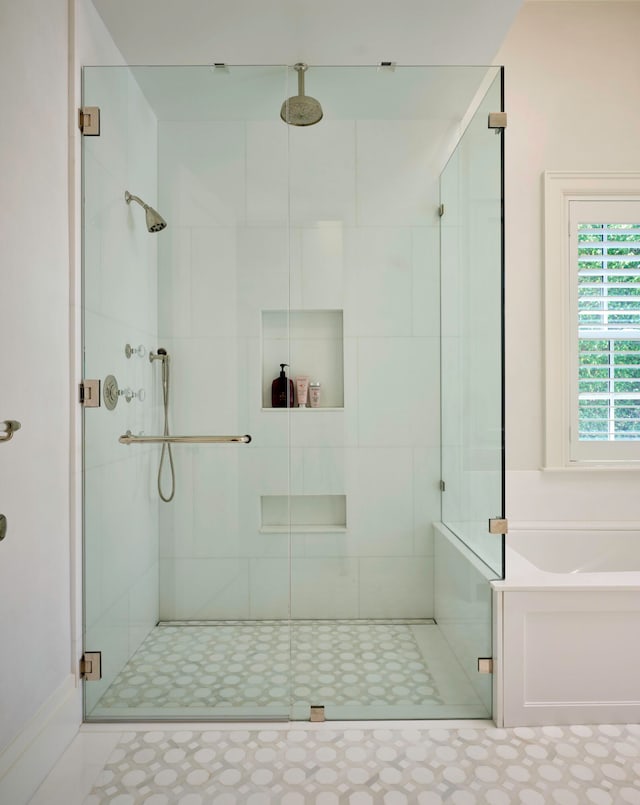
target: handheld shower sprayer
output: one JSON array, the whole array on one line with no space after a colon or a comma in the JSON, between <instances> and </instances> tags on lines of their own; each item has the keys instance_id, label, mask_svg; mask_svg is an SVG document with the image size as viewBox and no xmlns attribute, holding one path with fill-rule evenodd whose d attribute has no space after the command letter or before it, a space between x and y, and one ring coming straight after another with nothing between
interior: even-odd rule
<instances>
[{"instance_id":1,"label":"handheld shower sprayer","mask_svg":"<svg viewBox=\"0 0 640 805\"><path fill-rule=\"evenodd\" d=\"M155 233L161 231L167 227L167 223L158 212L143 201L143 200L127 191L125 191L125 195L124 197L127 204L130 204L132 200L136 202L145 209L147 230L151 233Z\"/></svg>"},{"instance_id":2,"label":"handheld shower sprayer","mask_svg":"<svg viewBox=\"0 0 640 805\"><path fill-rule=\"evenodd\" d=\"M173 499L175 492L175 471L171 448L171 444L163 442L161 456L158 472L157 486L159 495L162 501L169 502ZM169 388L170 382L169 369L170 357L165 348L158 348L157 352L149 351L149 358L150 364L159 359L162 364L162 380L164 423L164 428L163 432L164 436L170 436L168 416L169 402ZM171 491L166 497L162 489L162 473L166 453L168 454L171 478Z\"/></svg>"}]
</instances>

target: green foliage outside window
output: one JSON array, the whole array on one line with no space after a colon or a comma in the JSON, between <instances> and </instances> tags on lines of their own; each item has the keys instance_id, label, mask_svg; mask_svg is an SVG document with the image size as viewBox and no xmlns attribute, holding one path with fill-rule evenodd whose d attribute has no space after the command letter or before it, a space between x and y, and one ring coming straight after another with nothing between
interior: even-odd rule
<instances>
[{"instance_id":1,"label":"green foliage outside window","mask_svg":"<svg viewBox=\"0 0 640 805\"><path fill-rule=\"evenodd\" d=\"M579 418L580 440L640 440L640 230L636 224L584 224L579 226L578 247ZM589 331L597 331L597 336L589 337Z\"/></svg>"}]
</instances>

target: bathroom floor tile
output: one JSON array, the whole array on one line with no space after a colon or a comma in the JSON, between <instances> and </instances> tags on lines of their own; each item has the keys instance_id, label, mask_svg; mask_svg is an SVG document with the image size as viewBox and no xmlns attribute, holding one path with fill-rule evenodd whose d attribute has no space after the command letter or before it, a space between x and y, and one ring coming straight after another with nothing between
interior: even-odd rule
<instances>
[{"instance_id":1,"label":"bathroom floor tile","mask_svg":"<svg viewBox=\"0 0 640 805\"><path fill-rule=\"evenodd\" d=\"M222 624L199 623L160 625L154 629L104 694L99 704L99 714L104 717L111 710L119 716L137 710L184 711L244 708L259 713L266 707L272 712L280 708L285 718L291 704L299 713L316 704L335 707L383 707L429 705L443 705L443 700L416 636L415 627L409 623L358 621L303 621L290 624L277 621L248 621ZM437 626L419 625L421 633L430 632L436 637Z\"/></svg>"},{"instance_id":2,"label":"bathroom floor tile","mask_svg":"<svg viewBox=\"0 0 640 805\"><path fill-rule=\"evenodd\" d=\"M261 729L217 729L125 732L83 805L233 805L237 803L302 805L306 803L364 805L416 803L423 805L554 805L622 805L640 802L640 726L592 726L498 729L490 727L426 728L361 727L335 728L327 724L282 729L266 726Z\"/></svg>"}]
</instances>

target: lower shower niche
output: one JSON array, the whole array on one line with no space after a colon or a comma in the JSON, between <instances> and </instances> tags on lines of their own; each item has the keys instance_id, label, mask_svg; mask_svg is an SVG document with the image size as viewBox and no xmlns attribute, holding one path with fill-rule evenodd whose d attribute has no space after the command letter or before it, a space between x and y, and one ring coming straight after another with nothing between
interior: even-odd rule
<instances>
[{"instance_id":1,"label":"lower shower niche","mask_svg":"<svg viewBox=\"0 0 640 805\"><path fill-rule=\"evenodd\" d=\"M347 530L346 495L270 495L261 497L261 533L281 533L291 530L298 533L331 532L342 532Z\"/></svg>"}]
</instances>

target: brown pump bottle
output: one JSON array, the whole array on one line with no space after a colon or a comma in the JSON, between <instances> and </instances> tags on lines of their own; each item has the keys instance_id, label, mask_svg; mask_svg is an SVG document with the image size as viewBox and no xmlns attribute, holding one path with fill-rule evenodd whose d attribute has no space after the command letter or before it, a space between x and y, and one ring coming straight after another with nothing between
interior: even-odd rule
<instances>
[{"instance_id":1,"label":"brown pump bottle","mask_svg":"<svg viewBox=\"0 0 640 805\"><path fill-rule=\"evenodd\" d=\"M275 378L272 383L272 407L277 408L282 408L293 407L294 403L294 391L293 380L286 378L285 369L289 364L282 363L279 377Z\"/></svg>"}]
</instances>

